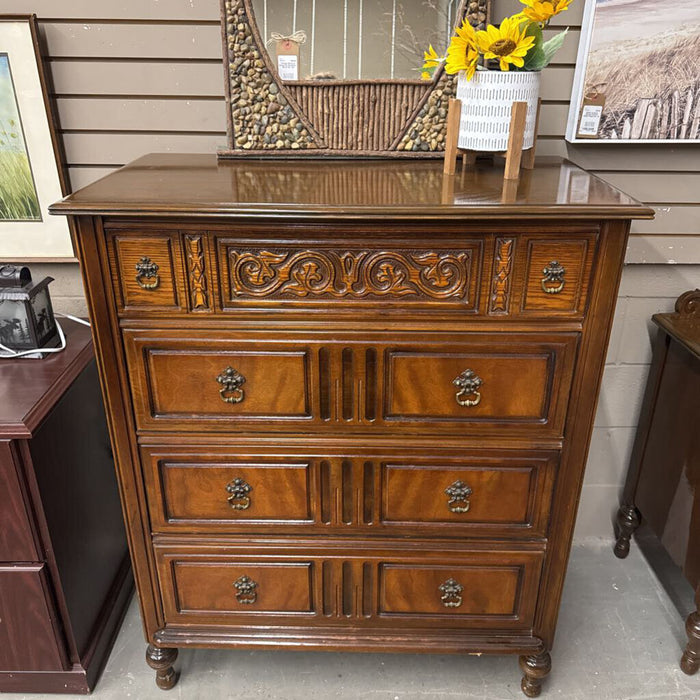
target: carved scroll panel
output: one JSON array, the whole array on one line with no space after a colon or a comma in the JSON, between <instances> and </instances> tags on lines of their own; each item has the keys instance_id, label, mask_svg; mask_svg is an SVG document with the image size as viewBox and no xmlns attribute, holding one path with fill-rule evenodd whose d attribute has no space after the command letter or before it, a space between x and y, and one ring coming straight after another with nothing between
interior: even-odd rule
<instances>
[{"instance_id":1,"label":"carved scroll panel","mask_svg":"<svg viewBox=\"0 0 700 700\"><path fill-rule=\"evenodd\" d=\"M227 267L223 277L229 281L228 301L233 303L248 300L294 301L316 302L338 298L353 303L371 303L396 301L445 303L476 309L476 278L482 250L477 242L457 249L381 249L374 250L276 247L253 249L227 244L221 257Z\"/></svg>"}]
</instances>

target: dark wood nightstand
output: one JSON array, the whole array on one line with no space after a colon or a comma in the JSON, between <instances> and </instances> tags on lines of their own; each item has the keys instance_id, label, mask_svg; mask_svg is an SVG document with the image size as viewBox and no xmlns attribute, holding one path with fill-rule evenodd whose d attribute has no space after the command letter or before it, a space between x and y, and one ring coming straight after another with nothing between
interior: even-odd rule
<instances>
[{"instance_id":1,"label":"dark wood nightstand","mask_svg":"<svg viewBox=\"0 0 700 700\"><path fill-rule=\"evenodd\" d=\"M0 692L48 692L87 693L92 689L109 653L131 595L133 583L108 433L89 327L70 321L62 321L68 344L66 350L42 360L0 360Z\"/></svg>"},{"instance_id":2,"label":"dark wood nightstand","mask_svg":"<svg viewBox=\"0 0 700 700\"><path fill-rule=\"evenodd\" d=\"M643 521L660 546L681 569L685 578L695 590L696 605L700 609L700 290L686 292L677 300L675 313L654 315L652 320L659 327L639 425L621 505L617 517L615 554L622 559L629 553L631 536ZM681 661L682 671L693 675L700 667L700 614L697 609L688 616L686 625L689 641Z\"/></svg>"}]
</instances>

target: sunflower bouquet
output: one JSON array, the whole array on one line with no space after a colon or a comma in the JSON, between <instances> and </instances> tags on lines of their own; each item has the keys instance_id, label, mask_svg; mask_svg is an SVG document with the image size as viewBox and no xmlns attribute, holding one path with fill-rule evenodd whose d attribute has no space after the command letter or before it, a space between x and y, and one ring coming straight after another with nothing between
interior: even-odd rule
<instances>
[{"instance_id":1,"label":"sunflower bouquet","mask_svg":"<svg viewBox=\"0 0 700 700\"><path fill-rule=\"evenodd\" d=\"M432 46L424 54L423 79L431 79L435 70L444 62L447 74L454 74L464 71L467 80L471 80L477 70L501 70L540 71L550 63L557 51L562 45L568 30L562 31L547 41L543 40L543 30L555 16L568 9L573 0L519 0L524 6L521 12L504 19L498 27L489 24L485 30L478 31L466 20L451 39L445 56L439 56Z\"/></svg>"}]
</instances>

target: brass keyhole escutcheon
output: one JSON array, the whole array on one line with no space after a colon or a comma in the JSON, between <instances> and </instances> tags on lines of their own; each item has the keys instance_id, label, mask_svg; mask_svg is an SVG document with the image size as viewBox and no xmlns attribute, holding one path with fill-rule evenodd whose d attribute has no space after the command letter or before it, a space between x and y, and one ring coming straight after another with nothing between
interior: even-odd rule
<instances>
[{"instance_id":1,"label":"brass keyhole escutcheon","mask_svg":"<svg viewBox=\"0 0 700 700\"><path fill-rule=\"evenodd\" d=\"M137 274L135 279L140 287L145 290L150 291L157 289L160 283L160 278L158 274L159 266L148 257L144 255L135 266Z\"/></svg>"},{"instance_id":2,"label":"brass keyhole escutcheon","mask_svg":"<svg viewBox=\"0 0 700 700\"><path fill-rule=\"evenodd\" d=\"M444 607L451 608L456 608L461 606L463 600L461 595L464 589L462 585L452 578L450 578L439 586L439 591L441 594L441 600Z\"/></svg>"},{"instance_id":3,"label":"brass keyhole escutcheon","mask_svg":"<svg viewBox=\"0 0 700 700\"><path fill-rule=\"evenodd\" d=\"M236 598L239 603L245 605L255 604L257 597L257 592L258 584L247 576L244 575L235 581L233 585L236 590Z\"/></svg>"},{"instance_id":4,"label":"brass keyhole escutcheon","mask_svg":"<svg viewBox=\"0 0 700 700\"><path fill-rule=\"evenodd\" d=\"M470 497L473 492L469 486L460 480L458 480L445 489L445 493L449 498L447 505L450 511L454 513L465 513L469 511L470 507Z\"/></svg>"},{"instance_id":5,"label":"brass keyhole escutcheon","mask_svg":"<svg viewBox=\"0 0 700 700\"><path fill-rule=\"evenodd\" d=\"M229 365L223 372L216 377L216 381L223 387L219 391L222 400L227 403L236 404L242 402L245 397L244 391L241 387L246 381L244 377L236 370Z\"/></svg>"},{"instance_id":6,"label":"brass keyhole escutcheon","mask_svg":"<svg viewBox=\"0 0 700 700\"><path fill-rule=\"evenodd\" d=\"M227 499L231 507L235 510L247 510L251 504L251 499L249 495L252 490L252 487L242 479L237 477L226 486L226 491L230 494Z\"/></svg>"},{"instance_id":7,"label":"brass keyhole escutcheon","mask_svg":"<svg viewBox=\"0 0 700 700\"><path fill-rule=\"evenodd\" d=\"M478 405L482 399L479 390L484 381L471 369L467 369L452 381L458 389L455 397L458 404L462 406L471 407Z\"/></svg>"},{"instance_id":8,"label":"brass keyhole escutcheon","mask_svg":"<svg viewBox=\"0 0 700 700\"><path fill-rule=\"evenodd\" d=\"M558 294L564 289L565 283L564 277L565 273L565 269L558 261L554 260L550 262L550 264L543 269L544 276L541 281L541 285L544 292L548 294Z\"/></svg>"}]
</instances>

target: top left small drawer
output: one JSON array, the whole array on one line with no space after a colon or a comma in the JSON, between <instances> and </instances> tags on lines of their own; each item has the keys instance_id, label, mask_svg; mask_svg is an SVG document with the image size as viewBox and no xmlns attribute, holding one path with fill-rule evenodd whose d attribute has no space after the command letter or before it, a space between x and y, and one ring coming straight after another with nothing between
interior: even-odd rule
<instances>
[{"instance_id":1,"label":"top left small drawer","mask_svg":"<svg viewBox=\"0 0 700 700\"><path fill-rule=\"evenodd\" d=\"M112 279L119 310L128 313L188 311L189 307L187 287L184 281L183 264L180 239L178 233L144 232L125 231L112 233L108 238L108 250ZM200 262L203 270L205 265L203 251ZM201 240L198 236L198 243L201 249Z\"/></svg>"}]
</instances>

